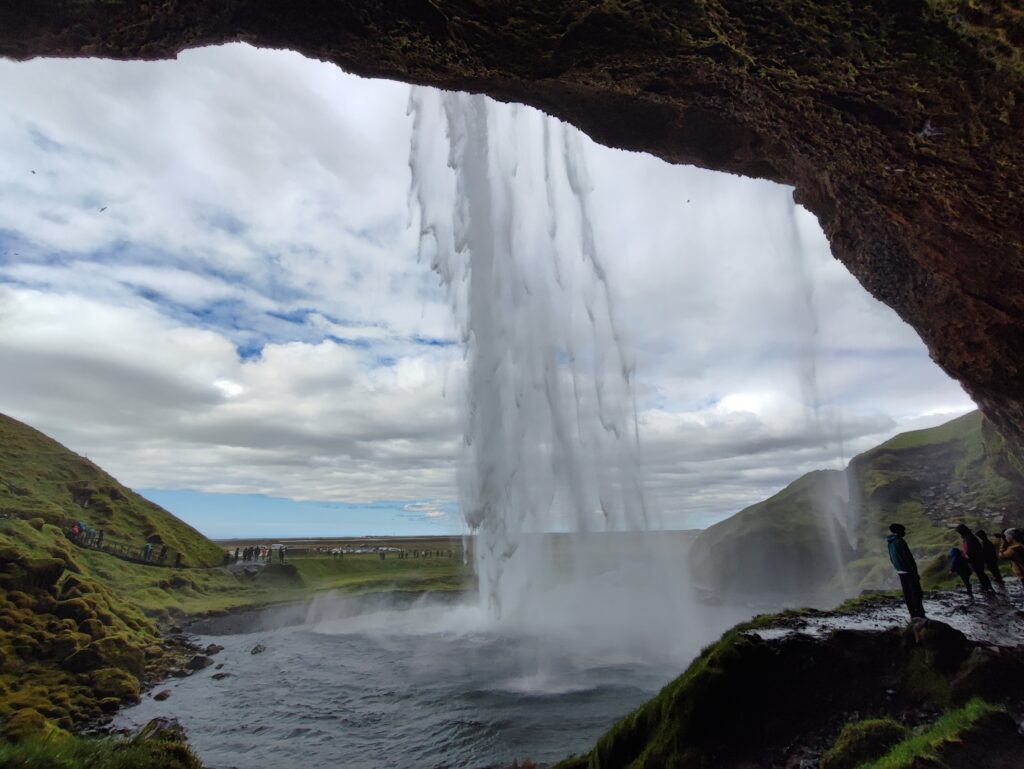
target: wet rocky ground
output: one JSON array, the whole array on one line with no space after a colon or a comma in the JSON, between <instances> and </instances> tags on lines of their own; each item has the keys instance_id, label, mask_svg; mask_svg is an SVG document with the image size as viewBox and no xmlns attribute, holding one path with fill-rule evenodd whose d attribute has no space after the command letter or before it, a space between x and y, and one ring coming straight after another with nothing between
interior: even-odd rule
<instances>
[{"instance_id":1,"label":"wet rocky ground","mask_svg":"<svg viewBox=\"0 0 1024 769\"><path fill-rule=\"evenodd\" d=\"M988 595L976 590L973 597L960 590L936 591L926 594L924 604L927 617L943 622L960 631L975 643L994 646L1024 646L1024 590L1019 583L1007 581L1005 588ZM823 637L838 629L867 630L880 630L905 625L909 616L901 598L887 596L879 596L860 602L851 608L842 608L830 611L808 610L789 616L784 616L767 627L753 632L765 639L778 638L797 633Z\"/></svg>"}]
</instances>

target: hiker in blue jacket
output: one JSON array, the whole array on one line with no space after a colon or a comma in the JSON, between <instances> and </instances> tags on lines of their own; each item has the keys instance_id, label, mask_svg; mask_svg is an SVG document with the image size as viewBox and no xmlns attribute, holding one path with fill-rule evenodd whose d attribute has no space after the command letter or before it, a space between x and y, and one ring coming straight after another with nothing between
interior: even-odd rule
<instances>
[{"instance_id":1,"label":"hiker in blue jacket","mask_svg":"<svg viewBox=\"0 0 1024 769\"><path fill-rule=\"evenodd\" d=\"M972 568L967 558L959 547L952 547L949 553L949 569L950 573L959 576L964 585L969 596L973 596L973 591L971 583Z\"/></svg>"},{"instance_id":2,"label":"hiker in blue jacket","mask_svg":"<svg viewBox=\"0 0 1024 769\"><path fill-rule=\"evenodd\" d=\"M905 527L898 523L890 524L889 529L891 533L887 538L888 551L890 559L899 577L905 600L911 618L924 618L923 595L917 565L912 553L904 538L906 531Z\"/></svg>"}]
</instances>

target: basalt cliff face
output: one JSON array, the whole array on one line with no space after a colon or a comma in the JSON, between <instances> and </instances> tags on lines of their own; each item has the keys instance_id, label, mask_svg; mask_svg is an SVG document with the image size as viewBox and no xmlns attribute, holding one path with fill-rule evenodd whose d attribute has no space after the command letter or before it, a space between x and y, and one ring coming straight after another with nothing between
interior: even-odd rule
<instances>
[{"instance_id":1,"label":"basalt cliff face","mask_svg":"<svg viewBox=\"0 0 1024 769\"><path fill-rule=\"evenodd\" d=\"M977 0L840 0L823 4L800 0L602 0L310 0L295 4L278 0L5 0L0 5L0 55L21 59L42 56L92 56L131 59L167 58L188 47L236 41L295 50L362 75L468 90L531 104L579 126L597 140L616 147L646 151L668 160L793 184L799 201L818 216L836 254L869 291L917 329L937 362L963 384L986 414L1024 457L1024 63L1024 12L1019 3Z\"/></svg>"}]
</instances>

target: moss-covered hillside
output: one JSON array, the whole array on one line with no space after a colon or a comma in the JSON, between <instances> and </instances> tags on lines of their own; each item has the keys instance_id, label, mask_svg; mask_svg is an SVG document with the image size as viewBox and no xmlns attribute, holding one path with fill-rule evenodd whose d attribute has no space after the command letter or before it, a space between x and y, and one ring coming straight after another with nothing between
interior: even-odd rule
<instances>
[{"instance_id":1,"label":"moss-covered hillside","mask_svg":"<svg viewBox=\"0 0 1024 769\"><path fill-rule=\"evenodd\" d=\"M219 547L169 512L131 491L87 459L78 455L35 429L0 413L0 515L11 515L26 519L38 518L60 527L68 519L79 520L96 529L104 531L105 537L140 546L148 542L157 545L167 545L171 562L180 551L186 564L196 566L214 565L220 562L221 552Z\"/></svg>"},{"instance_id":2,"label":"moss-covered hillside","mask_svg":"<svg viewBox=\"0 0 1024 769\"><path fill-rule=\"evenodd\" d=\"M771 498L750 507L703 532L693 544L691 563L696 580L718 590L737 592L808 592L825 587L852 590L890 586L893 575L886 556L885 540L890 522L899 521L909 529L908 539L927 576L935 583L944 579L943 557L957 541L950 528L961 522L995 533L1008 526L1024 523L1024 479L1012 468L1002 439L976 411L937 427L904 433L854 458L845 471L818 471L803 476Z\"/></svg>"}]
</instances>

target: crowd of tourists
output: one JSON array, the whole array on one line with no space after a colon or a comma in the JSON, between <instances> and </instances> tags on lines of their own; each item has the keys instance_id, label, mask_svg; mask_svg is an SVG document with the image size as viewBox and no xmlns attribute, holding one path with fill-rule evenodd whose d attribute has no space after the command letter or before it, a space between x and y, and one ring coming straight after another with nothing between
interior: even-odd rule
<instances>
[{"instance_id":1,"label":"crowd of tourists","mask_svg":"<svg viewBox=\"0 0 1024 769\"><path fill-rule=\"evenodd\" d=\"M142 547L121 543L115 543L105 539L105 532L89 526L83 521L71 521L70 527L66 530L68 538L73 542L83 547L104 551L125 559L163 565L168 560L168 546L164 544L157 545L147 542ZM177 552L174 564L175 568L182 568L182 555Z\"/></svg>"},{"instance_id":2,"label":"crowd of tourists","mask_svg":"<svg viewBox=\"0 0 1024 769\"><path fill-rule=\"evenodd\" d=\"M284 564L286 557L286 548L282 546L272 546L255 545L242 548L237 546L234 551L225 550L223 556L223 565L227 566L241 562L246 563L269 563L273 561L275 550L280 562Z\"/></svg>"},{"instance_id":3,"label":"crowd of tourists","mask_svg":"<svg viewBox=\"0 0 1024 769\"><path fill-rule=\"evenodd\" d=\"M974 597L972 578L976 578L981 591L992 596L997 589L1005 591L1006 585L1000 564L1005 561L1024 588L1024 529L1009 528L994 538L982 529L973 532L963 523L954 529L961 542L951 548L948 555L949 574L958 576L969 596ZM906 604L911 617L924 617L923 595L917 563L905 538L908 531L902 524L892 523L887 541L890 560L898 575Z\"/></svg>"}]
</instances>

